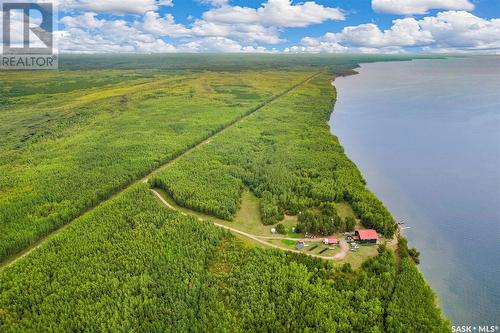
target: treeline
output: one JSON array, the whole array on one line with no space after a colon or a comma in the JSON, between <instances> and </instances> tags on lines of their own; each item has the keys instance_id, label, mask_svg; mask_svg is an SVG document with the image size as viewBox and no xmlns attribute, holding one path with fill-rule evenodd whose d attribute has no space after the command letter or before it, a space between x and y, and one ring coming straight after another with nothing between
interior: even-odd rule
<instances>
[{"instance_id":1,"label":"treeline","mask_svg":"<svg viewBox=\"0 0 500 333\"><path fill-rule=\"evenodd\" d=\"M353 231L355 226L356 221L353 217L349 216L343 219L338 215L335 204L331 202L323 203L319 208L306 209L305 211L299 213L298 217L297 232L307 233L306 232L315 234L330 235L339 232Z\"/></svg>"},{"instance_id":2,"label":"treeline","mask_svg":"<svg viewBox=\"0 0 500 333\"><path fill-rule=\"evenodd\" d=\"M344 197L346 201L350 202L354 211L361 219L365 227L375 229L379 232L389 237L393 236L397 229L397 225L389 212L380 200L372 193L368 191L358 190L354 190L354 191L346 193Z\"/></svg>"},{"instance_id":3,"label":"treeline","mask_svg":"<svg viewBox=\"0 0 500 333\"><path fill-rule=\"evenodd\" d=\"M432 290L426 283L422 275L411 261L406 257L401 260L398 274L395 282L396 286L390 302L387 308L387 332L401 333L406 332L423 332L438 333L451 331L451 325L443 316L440 310L435 303L435 296Z\"/></svg>"},{"instance_id":4,"label":"treeline","mask_svg":"<svg viewBox=\"0 0 500 333\"><path fill-rule=\"evenodd\" d=\"M231 321L231 330L237 332L307 332L311 331L330 332L450 332L448 322L435 314L439 312L435 306L433 296L427 293L428 287L418 281L406 281L405 277L398 277L396 261L392 253L382 246L379 250L379 255L366 261L358 271L344 273L345 269L333 269L330 263L302 255L291 254L274 250L244 249L238 243L225 241L219 250L218 254L209 266L215 279L215 285ZM420 317L416 323L410 323L415 316L406 312L399 331L392 326L399 321L392 317L392 309L394 300L399 298L399 290L398 281L407 282L406 289L416 288L415 293L419 295L417 300L412 299L410 295L401 302L408 311L413 307Z\"/></svg>"},{"instance_id":5,"label":"treeline","mask_svg":"<svg viewBox=\"0 0 500 333\"><path fill-rule=\"evenodd\" d=\"M296 215L309 209L335 202L348 202L366 227L373 228L388 237L393 235L397 226L387 209L366 187L363 178L356 167L346 156L336 137L332 136L326 123L330 114L336 94L331 87L329 74L320 74L302 86L298 87L227 130L207 144L200 147L187 156L182 158L155 175L153 180L154 184L164 189L181 205L229 220L233 217L237 210L242 186L246 186L261 199L261 214L264 224L273 224L281 220L285 214ZM303 227L307 229L323 232L334 230L346 230L345 221L335 221L324 227L321 221L318 226Z\"/></svg>"},{"instance_id":6,"label":"treeline","mask_svg":"<svg viewBox=\"0 0 500 333\"><path fill-rule=\"evenodd\" d=\"M420 252L415 248L409 248L407 239L399 235L398 240L398 254L400 258L406 258L410 257L416 265L420 263Z\"/></svg>"},{"instance_id":7,"label":"treeline","mask_svg":"<svg viewBox=\"0 0 500 333\"><path fill-rule=\"evenodd\" d=\"M65 54L61 56L59 66L63 69L81 69L86 70L93 69L110 69L110 68L135 70L148 69L167 71L192 70L219 71L229 72L245 70L258 71L264 69L287 71L300 69L309 70L315 70L319 69L330 70L340 75L348 74L361 63L380 61L403 60L409 60L420 57L415 55L402 55L342 54L288 54L284 55L272 54L196 54L150 54L146 55L134 54L94 55L89 54L83 55ZM431 56L427 55L419 58L428 58Z\"/></svg>"},{"instance_id":8,"label":"treeline","mask_svg":"<svg viewBox=\"0 0 500 333\"><path fill-rule=\"evenodd\" d=\"M207 222L201 222L172 211L161 205L144 184L138 184L75 221L64 231L18 262L0 272L0 332L38 331L67 331L202 332L224 331L239 332L305 332L310 331L333 332L422 332L431 327L444 328L447 323L439 317L425 282L410 269L398 276L396 261L392 253L384 248L379 248L379 255L370 259L357 271L336 268L332 263L294 253L245 247L231 235ZM415 323L411 322L414 313L419 315Z\"/></svg>"}]
</instances>

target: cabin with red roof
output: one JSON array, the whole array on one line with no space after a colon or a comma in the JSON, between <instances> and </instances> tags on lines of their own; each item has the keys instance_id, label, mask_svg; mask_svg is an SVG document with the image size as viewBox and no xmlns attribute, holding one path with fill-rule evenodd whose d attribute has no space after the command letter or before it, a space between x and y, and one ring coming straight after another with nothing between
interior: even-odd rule
<instances>
[{"instance_id":1,"label":"cabin with red roof","mask_svg":"<svg viewBox=\"0 0 500 333\"><path fill-rule=\"evenodd\" d=\"M360 229L355 231L355 235L353 239L360 242L361 243L371 243L376 244L378 240L378 235L376 231L377 230L369 229Z\"/></svg>"}]
</instances>

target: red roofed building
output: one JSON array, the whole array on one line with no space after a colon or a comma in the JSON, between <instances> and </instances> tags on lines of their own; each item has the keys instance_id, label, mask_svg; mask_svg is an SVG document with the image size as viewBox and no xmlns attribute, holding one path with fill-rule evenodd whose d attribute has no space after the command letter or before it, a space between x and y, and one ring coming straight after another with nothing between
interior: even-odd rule
<instances>
[{"instance_id":1,"label":"red roofed building","mask_svg":"<svg viewBox=\"0 0 500 333\"><path fill-rule=\"evenodd\" d=\"M355 231L355 239L359 240L360 243L377 243L378 237L376 230L370 229L361 229Z\"/></svg>"},{"instance_id":2,"label":"red roofed building","mask_svg":"<svg viewBox=\"0 0 500 333\"><path fill-rule=\"evenodd\" d=\"M337 238L333 237L328 237L323 240L323 243L326 245L335 245L339 244L339 242Z\"/></svg>"}]
</instances>

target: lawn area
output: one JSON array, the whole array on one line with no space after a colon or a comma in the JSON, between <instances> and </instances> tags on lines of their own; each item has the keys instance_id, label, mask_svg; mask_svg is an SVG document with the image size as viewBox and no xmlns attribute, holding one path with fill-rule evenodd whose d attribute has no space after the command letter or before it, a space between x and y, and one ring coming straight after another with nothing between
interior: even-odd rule
<instances>
[{"instance_id":1,"label":"lawn area","mask_svg":"<svg viewBox=\"0 0 500 333\"><path fill-rule=\"evenodd\" d=\"M350 203L343 202L341 203L336 203L336 207L338 215L343 219L344 219L347 217L351 217L356 218L355 214L352 208L349 204Z\"/></svg>"},{"instance_id":2,"label":"lawn area","mask_svg":"<svg viewBox=\"0 0 500 333\"><path fill-rule=\"evenodd\" d=\"M317 241L309 241L305 240L306 245L300 252L307 254L311 254L323 256L327 257L336 255L340 250L338 246L334 248L325 245L321 242ZM293 250L297 249L295 247L297 241L288 239L273 239L268 241L271 243L277 245L285 249ZM319 253L325 249L328 249L322 253Z\"/></svg>"},{"instance_id":3,"label":"lawn area","mask_svg":"<svg viewBox=\"0 0 500 333\"><path fill-rule=\"evenodd\" d=\"M236 233L231 233L241 242L239 243L248 248L256 247L265 249L272 248L269 246L267 246L262 243L256 241L243 235Z\"/></svg>"},{"instance_id":4,"label":"lawn area","mask_svg":"<svg viewBox=\"0 0 500 333\"><path fill-rule=\"evenodd\" d=\"M211 217L212 219L216 219L218 223L249 233L256 236L262 236L266 237L273 236L271 229L277 225L265 225L261 223L260 206L260 199L247 189L245 189L242 194L240 208L236 214L233 221L227 221ZM296 238L302 238L304 234L296 234L291 232L292 227L295 227L297 223L297 216L285 216L284 220L280 222L289 230L287 237ZM286 237L276 233L275 237Z\"/></svg>"},{"instance_id":5,"label":"lawn area","mask_svg":"<svg viewBox=\"0 0 500 333\"><path fill-rule=\"evenodd\" d=\"M281 243L286 246L288 247L291 246L295 246L295 245L297 242L293 240L286 239L282 239L284 240L281 240Z\"/></svg>"},{"instance_id":6,"label":"lawn area","mask_svg":"<svg viewBox=\"0 0 500 333\"><path fill-rule=\"evenodd\" d=\"M260 204L259 199L253 193L246 189L242 193L240 209L236 214L233 221L229 222L225 221L227 225L252 234L257 235L269 236L271 227L269 226L264 226L261 222L261 218L259 204Z\"/></svg>"},{"instance_id":7,"label":"lawn area","mask_svg":"<svg viewBox=\"0 0 500 333\"><path fill-rule=\"evenodd\" d=\"M293 240L285 239L271 239L266 241L268 241L268 242L281 247L284 249L292 250L296 250L295 245L297 242Z\"/></svg>"},{"instance_id":8,"label":"lawn area","mask_svg":"<svg viewBox=\"0 0 500 333\"><path fill-rule=\"evenodd\" d=\"M339 264L350 263L352 268L355 269L359 268L364 261L369 258L378 255L378 245L360 245L358 251L356 252L349 251L344 259L338 261Z\"/></svg>"},{"instance_id":9,"label":"lawn area","mask_svg":"<svg viewBox=\"0 0 500 333\"><path fill-rule=\"evenodd\" d=\"M324 256L332 256L338 253L340 250L339 246L329 246L325 245L321 242L313 242L309 243L311 245L308 249L307 253L319 255ZM316 249L311 250L309 249L315 245L317 245ZM322 253L319 253L325 249L329 249Z\"/></svg>"}]
</instances>

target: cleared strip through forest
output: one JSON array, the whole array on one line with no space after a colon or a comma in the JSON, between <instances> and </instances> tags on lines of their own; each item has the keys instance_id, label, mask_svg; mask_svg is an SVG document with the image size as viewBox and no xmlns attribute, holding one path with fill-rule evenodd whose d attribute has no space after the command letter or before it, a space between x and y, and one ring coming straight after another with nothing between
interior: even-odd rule
<instances>
[{"instance_id":1,"label":"cleared strip through forest","mask_svg":"<svg viewBox=\"0 0 500 333\"><path fill-rule=\"evenodd\" d=\"M284 91L270 98L224 125L216 129L207 136L194 143L187 149L173 154L173 157L163 163L158 167L147 171L137 179L127 184L123 187L118 189L115 193L84 212L78 217L72 220L43 237L21 251L4 259L0 264L0 271L26 256L36 249L41 246L62 231L75 220L81 216L90 212L99 207L99 206L115 197L133 185L139 182L145 183L150 175L158 171L163 169L181 157L191 152L201 145L205 144L242 120L263 108L269 104L308 82L320 74L322 72L317 72L304 80L290 87Z\"/></svg>"}]
</instances>

